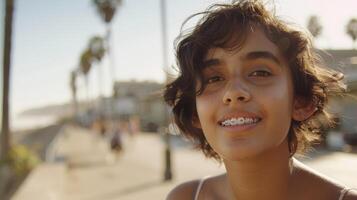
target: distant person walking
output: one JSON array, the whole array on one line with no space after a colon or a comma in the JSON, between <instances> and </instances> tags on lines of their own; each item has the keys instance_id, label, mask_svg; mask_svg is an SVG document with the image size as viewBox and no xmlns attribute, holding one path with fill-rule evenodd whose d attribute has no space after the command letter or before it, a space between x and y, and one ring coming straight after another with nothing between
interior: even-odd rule
<instances>
[{"instance_id":1,"label":"distant person walking","mask_svg":"<svg viewBox=\"0 0 357 200\"><path fill-rule=\"evenodd\" d=\"M116 127L117 128L114 128L113 134L110 140L110 147L113 153L115 154L117 160L123 150L123 146L122 135L121 129Z\"/></svg>"}]
</instances>

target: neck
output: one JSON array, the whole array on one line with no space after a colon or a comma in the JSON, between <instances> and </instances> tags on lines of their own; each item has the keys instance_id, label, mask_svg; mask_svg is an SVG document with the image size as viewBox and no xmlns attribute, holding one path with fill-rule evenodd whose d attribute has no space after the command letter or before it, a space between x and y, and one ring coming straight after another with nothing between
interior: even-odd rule
<instances>
[{"instance_id":1,"label":"neck","mask_svg":"<svg viewBox=\"0 0 357 200\"><path fill-rule=\"evenodd\" d=\"M289 163L290 159L286 140L278 147L270 151L252 158L249 158L236 161L223 160L227 171L228 183L232 192L229 192L235 197L231 199L247 199L251 200L260 199L287 199L288 192L292 177L291 167Z\"/></svg>"}]
</instances>

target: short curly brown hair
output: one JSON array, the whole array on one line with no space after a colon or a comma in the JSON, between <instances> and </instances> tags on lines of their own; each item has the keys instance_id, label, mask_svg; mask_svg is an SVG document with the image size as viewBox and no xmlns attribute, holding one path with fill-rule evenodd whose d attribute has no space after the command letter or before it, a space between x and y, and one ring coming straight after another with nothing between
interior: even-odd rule
<instances>
[{"instance_id":1,"label":"short curly brown hair","mask_svg":"<svg viewBox=\"0 0 357 200\"><path fill-rule=\"evenodd\" d=\"M210 7L206 11L190 16L187 21L196 15L204 15L192 31L186 34L180 34L177 40L176 53L179 75L173 81L166 85L164 96L166 103L171 106L175 122L182 134L194 141L198 148L202 150L205 155L220 160L219 156L211 147L204 136L202 129L195 127L194 122L198 117L196 107L196 96L200 95L205 88L205 84L202 80L202 68L204 59L209 49L217 47L231 50L242 47L248 34L255 26L261 28L269 40L277 46L286 60L291 70L294 89L294 96L302 97L307 102L313 102L318 110L306 121L292 121L288 135L289 148L291 156L297 152L302 153L310 146L313 141L317 140L321 129L321 121L327 122L328 125L332 125L334 121L332 115L326 111L326 107L328 96L344 93L343 74L324 67L317 54L313 49L309 35L281 20L273 13L268 11L263 3L257 0L243 0L230 4L216 4ZM200 88L196 89L197 83Z\"/></svg>"}]
</instances>

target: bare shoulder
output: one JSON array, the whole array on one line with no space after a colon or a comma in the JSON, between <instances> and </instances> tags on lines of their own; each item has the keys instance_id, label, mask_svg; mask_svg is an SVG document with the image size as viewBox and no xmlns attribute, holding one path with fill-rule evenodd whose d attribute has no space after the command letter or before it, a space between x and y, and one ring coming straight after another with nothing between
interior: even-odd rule
<instances>
[{"instance_id":1,"label":"bare shoulder","mask_svg":"<svg viewBox=\"0 0 357 200\"><path fill-rule=\"evenodd\" d=\"M357 189L352 189L354 190L349 190L348 192L343 199L344 200L357 200Z\"/></svg>"},{"instance_id":2,"label":"bare shoulder","mask_svg":"<svg viewBox=\"0 0 357 200\"><path fill-rule=\"evenodd\" d=\"M195 180L186 182L180 184L174 188L170 191L166 198L166 200L190 200L194 198L194 194L198 186L199 182L199 180Z\"/></svg>"},{"instance_id":3,"label":"bare shoulder","mask_svg":"<svg viewBox=\"0 0 357 200\"><path fill-rule=\"evenodd\" d=\"M335 180L309 167L298 161L294 160L294 167L296 171L297 178L300 183L301 188L300 188L303 192L311 197L314 197L310 199L336 199L340 196L341 192L345 187L345 186L339 183ZM347 199L347 194L344 199L345 200Z\"/></svg>"}]
</instances>

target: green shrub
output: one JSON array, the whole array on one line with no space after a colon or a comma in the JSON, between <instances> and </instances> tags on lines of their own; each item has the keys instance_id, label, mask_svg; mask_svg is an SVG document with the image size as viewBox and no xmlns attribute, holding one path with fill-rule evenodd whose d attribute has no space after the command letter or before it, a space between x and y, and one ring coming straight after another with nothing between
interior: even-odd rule
<instances>
[{"instance_id":1,"label":"green shrub","mask_svg":"<svg viewBox=\"0 0 357 200\"><path fill-rule=\"evenodd\" d=\"M7 158L4 163L0 163L0 167L2 165L8 165L15 175L20 177L22 176L26 176L40 161L40 160L36 154L29 150L26 146L22 145L13 145L11 149Z\"/></svg>"}]
</instances>

